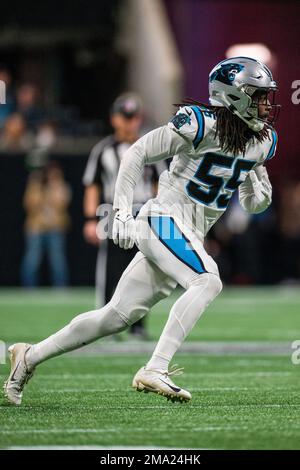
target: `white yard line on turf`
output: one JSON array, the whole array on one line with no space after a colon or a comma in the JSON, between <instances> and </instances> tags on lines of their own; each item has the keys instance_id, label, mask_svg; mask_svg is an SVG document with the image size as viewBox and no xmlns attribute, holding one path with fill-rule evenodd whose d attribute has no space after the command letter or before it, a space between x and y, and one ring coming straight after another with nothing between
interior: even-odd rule
<instances>
[{"instance_id":1,"label":"white yard line on turf","mask_svg":"<svg viewBox=\"0 0 300 470\"><path fill-rule=\"evenodd\" d=\"M98 434L119 433L121 428L114 428L110 429L104 428L80 429L74 428L75 429L69 428L53 429L45 429L7 430L2 430L0 434L79 434ZM237 430L246 430L249 428L246 426L215 426L211 426L195 427L184 428L178 427L176 429L179 433L180 431L187 432L187 431L191 432L195 431L200 432L220 431ZM136 432L144 432L146 428L138 428L134 427Z\"/></svg>"},{"instance_id":2,"label":"white yard line on turf","mask_svg":"<svg viewBox=\"0 0 300 470\"><path fill-rule=\"evenodd\" d=\"M273 408L300 408L300 404L295 404L283 403L277 404L271 403L259 404L210 404L204 403L202 404L188 404L184 405L189 409L191 408L195 409L197 408L207 410L208 408L215 409L231 409L235 408L239 410L244 409L248 409ZM127 406L126 409L139 413L143 410L165 410L176 406L172 404L167 404L165 401L165 404L157 405L146 405L143 403L141 403L140 408L137 404L133 406ZM104 409L107 411L108 407L107 404L100 405L87 406L81 405L79 406L80 411L84 411L85 409L89 411L94 410L100 410ZM0 430L0 435L4 433L24 432L25 433L31 430ZM124 406L118 406L110 405L109 408L110 411L120 410L124 410ZM27 406L26 405L21 408L24 409L31 409L35 410L35 405ZM135 432L139 428L134 428ZM39 431L44 433L44 430ZM144 428L141 429L144 431Z\"/></svg>"},{"instance_id":3,"label":"white yard line on turf","mask_svg":"<svg viewBox=\"0 0 300 470\"><path fill-rule=\"evenodd\" d=\"M266 372L263 371L255 372L200 372L198 375L201 377L211 377L209 376L218 377L236 377L234 376L243 377L248 377L259 376L257 377L287 376L295 374L296 370L291 372L286 371ZM73 373L75 374L39 374L37 379L64 380L95 380L96 374L79 374ZM120 373L108 374L102 373L98 375L103 379L128 377L129 373ZM194 377L195 374L191 373L185 373L183 377Z\"/></svg>"},{"instance_id":4,"label":"white yard line on turf","mask_svg":"<svg viewBox=\"0 0 300 470\"><path fill-rule=\"evenodd\" d=\"M87 429L83 428L51 428L47 429L33 429L1 430L0 435L3 434L9 435L10 434L55 434L100 434L119 433L121 428L91 428ZM229 425L225 426L213 425L208 426L186 427L180 427L176 428L177 432L203 432L238 431L245 431L249 430L249 426L243 425ZM296 430L296 429L300 429L300 425L295 424L288 428ZM146 428L134 428L136 432L144 432ZM263 429L267 427L263 425L259 426L260 425L256 426L256 430ZM163 429L160 426L159 429Z\"/></svg>"},{"instance_id":5,"label":"white yard line on turf","mask_svg":"<svg viewBox=\"0 0 300 470\"><path fill-rule=\"evenodd\" d=\"M201 387L199 388L189 387L189 391L193 392L216 391L222 391L226 392L237 391L261 392L276 391L281 391L289 393L292 391L297 392L300 390L295 384L294 389L284 387L222 387ZM71 393L109 393L120 392L120 388L110 389L102 389L98 388L90 389L71 388L65 389L52 389L44 388L46 389L39 388L38 393L52 393L56 394ZM131 387L128 386L128 389L124 389L125 392L131 391Z\"/></svg>"},{"instance_id":6,"label":"white yard line on turf","mask_svg":"<svg viewBox=\"0 0 300 470\"><path fill-rule=\"evenodd\" d=\"M188 341L181 346L177 354L201 354L218 355L222 354L227 355L233 355L240 354L245 355L249 354L285 355L290 355L292 351L290 341L276 341L272 342L258 341ZM78 350L67 354L70 356L85 356L90 357L98 355L117 355L148 354L152 353L156 345L156 342L133 342L131 341L118 343L109 341L87 346Z\"/></svg>"}]
</instances>

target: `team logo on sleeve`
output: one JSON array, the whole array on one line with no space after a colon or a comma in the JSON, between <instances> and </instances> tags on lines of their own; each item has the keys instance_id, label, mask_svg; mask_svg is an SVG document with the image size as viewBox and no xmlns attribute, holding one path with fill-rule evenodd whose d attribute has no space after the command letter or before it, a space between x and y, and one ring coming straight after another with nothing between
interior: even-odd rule
<instances>
[{"instance_id":1,"label":"team logo on sleeve","mask_svg":"<svg viewBox=\"0 0 300 470\"><path fill-rule=\"evenodd\" d=\"M180 128L186 124L192 125L191 124L191 119L189 115L182 113L178 113L180 114L176 114L171 121L175 127L179 130Z\"/></svg>"}]
</instances>

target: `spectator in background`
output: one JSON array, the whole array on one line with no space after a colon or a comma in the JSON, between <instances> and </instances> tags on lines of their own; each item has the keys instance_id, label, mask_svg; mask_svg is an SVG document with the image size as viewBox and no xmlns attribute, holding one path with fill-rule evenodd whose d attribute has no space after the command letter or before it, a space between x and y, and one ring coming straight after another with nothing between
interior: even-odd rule
<instances>
[{"instance_id":1,"label":"spectator in background","mask_svg":"<svg viewBox=\"0 0 300 470\"><path fill-rule=\"evenodd\" d=\"M26 245L24 257L21 270L21 277L22 285L26 287L36 287L38 284L38 272L42 259L43 253L46 252L48 256L51 273L52 282L55 287L62 287L68 285L68 271L65 250L65 236L69 223L69 217L67 211L68 206L70 202L70 190L64 179L63 173L57 162L50 162L44 169L35 171L29 176L23 202L26 213L25 230Z\"/></svg>"},{"instance_id":2,"label":"spectator in background","mask_svg":"<svg viewBox=\"0 0 300 470\"><path fill-rule=\"evenodd\" d=\"M20 113L14 113L7 118L2 129L0 136L0 150L5 151L9 151L20 152L29 150L33 144L33 135L27 129L26 123L23 117Z\"/></svg>"},{"instance_id":3,"label":"spectator in background","mask_svg":"<svg viewBox=\"0 0 300 470\"><path fill-rule=\"evenodd\" d=\"M28 127L31 131L36 131L38 126L45 118L45 114L43 109L40 103L41 99L40 92L39 88L33 83L25 83L20 86L17 90L16 95L16 107L18 112L22 115L25 120Z\"/></svg>"},{"instance_id":4,"label":"spectator in background","mask_svg":"<svg viewBox=\"0 0 300 470\"><path fill-rule=\"evenodd\" d=\"M114 130L114 134L107 137L94 146L90 154L83 179L85 187L84 204L84 213L86 220L83 231L86 241L99 247L96 271L96 303L97 308L110 301L119 280L122 274L137 252L136 246L129 250L124 250L114 244L110 238L106 240L99 240L96 231L98 220L96 212L100 202L112 205L114 196L115 185L121 160L128 149L139 137L142 121L142 106L140 98L134 93L125 93L117 98L113 104L111 112L111 124ZM137 185L134 196L134 204L141 206L156 193L157 171L154 165L145 168L143 178ZM130 333L142 339L147 337L143 319L131 326Z\"/></svg>"}]
</instances>

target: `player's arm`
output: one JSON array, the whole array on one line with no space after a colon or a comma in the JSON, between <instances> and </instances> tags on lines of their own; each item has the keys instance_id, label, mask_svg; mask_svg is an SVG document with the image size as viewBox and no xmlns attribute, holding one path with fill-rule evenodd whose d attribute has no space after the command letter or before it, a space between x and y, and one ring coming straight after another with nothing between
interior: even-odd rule
<instances>
[{"instance_id":1,"label":"player's arm","mask_svg":"<svg viewBox=\"0 0 300 470\"><path fill-rule=\"evenodd\" d=\"M241 206L248 212L253 213L259 213L265 211L270 205L272 201L272 186L269 179L267 171L264 165L264 163L268 161L275 156L277 146L278 138L276 131L270 128L269 133L270 140L264 146L264 161L253 170L250 171L246 179L239 187L239 198Z\"/></svg>"},{"instance_id":2,"label":"player's arm","mask_svg":"<svg viewBox=\"0 0 300 470\"><path fill-rule=\"evenodd\" d=\"M116 184L113 208L116 212L113 227L113 237L114 243L125 249L129 249L133 247L135 240L135 226L132 214L133 195L136 184L140 178L145 165L157 162L172 157L178 152L183 150L188 153L191 149L191 144L190 140L176 132L170 126L163 126L146 134L131 146L125 154L122 160L120 167Z\"/></svg>"},{"instance_id":3,"label":"player's arm","mask_svg":"<svg viewBox=\"0 0 300 470\"><path fill-rule=\"evenodd\" d=\"M182 106L169 124L154 130L145 135L134 144L130 148L125 154L121 164L116 184L114 202L113 206L116 211L113 228L113 237L114 243L126 249L132 248L135 240L135 226L132 214L133 192L145 165L157 162L171 157L183 151L186 155L193 155L196 147L203 137L204 133L204 121L201 111L195 107Z\"/></svg>"},{"instance_id":4,"label":"player's arm","mask_svg":"<svg viewBox=\"0 0 300 470\"><path fill-rule=\"evenodd\" d=\"M169 126L163 126L148 133L141 138L130 147L125 154L122 160L120 167L116 184L113 209L118 210L122 210L131 215L132 211L133 195L136 184L140 178L145 165L154 163L158 161L173 157L176 153L184 148L188 151L190 148L190 142L182 136L173 131Z\"/></svg>"},{"instance_id":5,"label":"player's arm","mask_svg":"<svg viewBox=\"0 0 300 470\"><path fill-rule=\"evenodd\" d=\"M141 175L145 165L157 162L172 157L179 152L183 152L187 155L194 153L195 143L199 141L204 132L204 121L200 110L195 107L183 106L167 125L158 128L146 134L130 147L122 160L116 184L114 203L114 210L123 210L130 214L132 210L133 193L135 186Z\"/></svg>"}]
</instances>

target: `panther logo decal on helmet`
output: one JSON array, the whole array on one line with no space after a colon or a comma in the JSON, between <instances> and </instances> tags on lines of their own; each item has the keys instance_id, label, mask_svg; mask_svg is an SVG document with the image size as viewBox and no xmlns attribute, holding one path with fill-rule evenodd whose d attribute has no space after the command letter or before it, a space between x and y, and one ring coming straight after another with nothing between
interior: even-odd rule
<instances>
[{"instance_id":1,"label":"panther logo decal on helmet","mask_svg":"<svg viewBox=\"0 0 300 470\"><path fill-rule=\"evenodd\" d=\"M240 64L230 63L228 64L221 64L221 66L215 71L212 74L209 81L211 82L215 80L219 81L228 85L231 85L235 78L236 74L240 72L244 67L244 66Z\"/></svg>"}]
</instances>

